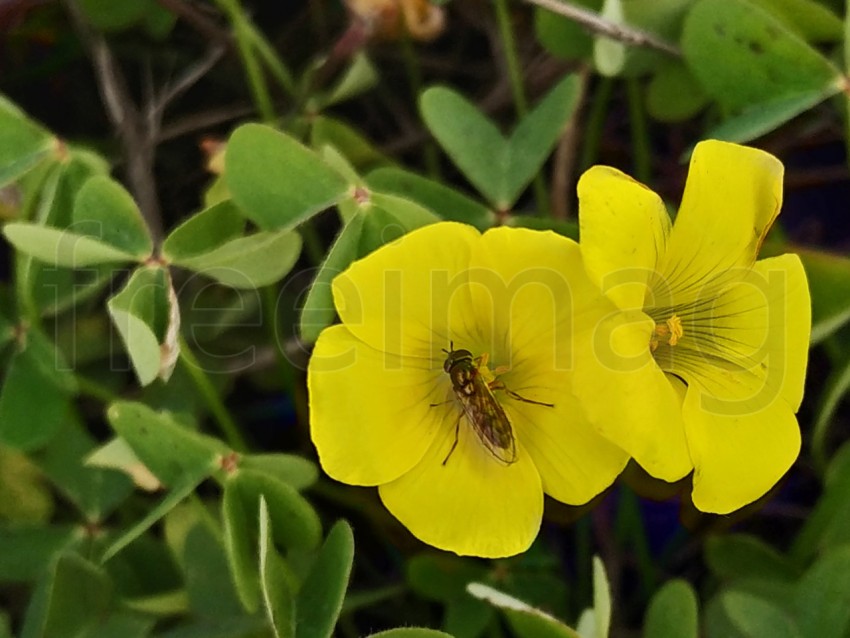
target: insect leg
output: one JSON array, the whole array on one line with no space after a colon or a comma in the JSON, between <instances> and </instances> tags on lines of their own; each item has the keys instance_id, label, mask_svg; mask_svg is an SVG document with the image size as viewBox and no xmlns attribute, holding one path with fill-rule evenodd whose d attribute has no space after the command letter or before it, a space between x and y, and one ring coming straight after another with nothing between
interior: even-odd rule
<instances>
[{"instance_id":1,"label":"insect leg","mask_svg":"<svg viewBox=\"0 0 850 638\"><path fill-rule=\"evenodd\" d=\"M506 394L512 398L526 403L538 405L548 407L554 407L554 404L550 403L533 400L527 398L513 391L506 388L503 388Z\"/></svg>"},{"instance_id":2,"label":"insect leg","mask_svg":"<svg viewBox=\"0 0 850 638\"><path fill-rule=\"evenodd\" d=\"M443 461L442 464L444 467L454 451L458 443L460 421L463 416L463 411L458 417L455 427L455 434L454 441L447 455Z\"/></svg>"},{"instance_id":3,"label":"insect leg","mask_svg":"<svg viewBox=\"0 0 850 638\"><path fill-rule=\"evenodd\" d=\"M533 400L524 397L518 393L509 389L500 381L495 381L488 385L493 390L502 390L509 396L514 399L527 403L547 407L554 407L554 404L550 403Z\"/></svg>"}]
</instances>

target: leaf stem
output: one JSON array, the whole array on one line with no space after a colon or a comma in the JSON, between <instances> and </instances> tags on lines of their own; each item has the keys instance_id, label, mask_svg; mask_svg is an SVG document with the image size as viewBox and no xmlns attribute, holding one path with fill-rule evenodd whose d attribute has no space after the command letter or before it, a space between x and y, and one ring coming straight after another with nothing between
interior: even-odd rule
<instances>
[{"instance_id":1,"label":"leaf stem","mask_svg":"<svg viewBox=\"0 0 850 638\"><path fill-rule=\"evenodd\" d=\"M823 476L829 463L827 442L833 418L840 402L850 387L850 360L846 360L840 369L836 369L828 378L827 385L818 402L817 416L814 426L811 441L811 452L816 467L821 476Z\"/></svg>"},{"instance_id":2,"label":"leaf stem","mask_svg":"<svg viewBox=\"0 0 850 638\"><path fill-rule=\"evenodd\" d=\"M410 86L413 101L416 105L422 90L423 82L421 70L414 46L409 33L405 32L400 41L402 56ZM438 181L440 175L439 156L433 140L429 139L423 143L423 162L428 176Z\"/></svg>"},{"instance_id":3,"label":"leaf stem","mask_svg":"<svg viewBox=\"0 0 850 638\"><path fill-rule=\"evenodd\" d=\"M516 111L519 121L528 114L528 102L525 94L523 78L518 55L508 7L508 0L494 0L498 25ZM538 214L547 217L550 213L550 205L547 187L542 174L538 172L534 177L533 185Z\"/></svg>"},{"instance_id":4,"label":"leaf stem","mask_svg":"<svg viewBox=\"0 0 850 638\"><path fill-rule=\"evenodd\" d=\"M619 539L619 547L626 547L630 545L636 559L640 580L640 585L644 596L648 599L655 588L657 576L649 546L647 535L638 500L634 492L629 487L624 485L620 490L617 508L615 531Z\"/></svg>"},{"instance_id":5,"label":"leaf stem","mask_svg":"<svg viewBox=\"0 0 850 638\"><path fill-rule=\"evenodd\" d=\"M77 374L75 378L77 386L81 394L95 399L106 404L110 404L121 398L109 388L101 383Z\"/></svg>"},{"instance_id":6,"label":"leaf stem","mask_svg":"<svg viewBox=\"0 0 850 638\"><path fill-rule=\"evenodd\" d=\"M591 106L584 132L583 144L579 169L581 173L598 161L599 149L607 114L608 107L613 89L613 80L609 78L600 78L593 95L589 102Z\"/></svg>"},{"instance_id":7,"label":"leaf stem","mask_svg":"<svg viewBox=\"0 0 850 638\"><path fill-rule=\"evenodd\" d=\"M559 0L525 0L525 1L567 18L576 22L586 29L595 34L632 45L655 49L674 57L681 57L682 53L679 48L665 41L659 39L650 33L642 31L626 25L614 23L604 19L599 14L570 2Z\"/></svg>"},{"instance_id":8,"label":"leaf stem","mask_svg":"<svg viewBox=\"0 0 850 638\"><path fill-rule=\"evenodd\" d=\"M264 325L267 333L267 338L271 340L279 373L286 389L290 394L294 394L295 376L292 364L287 357L284 348L280 328L279 315L277 311L278 291L276 285L269 285L261 289L261 299Z\"/></svg>"},{"instance_id":9,"label":"leaf stem","mask_svg":"<svg viewBox=\"0 0 850 638\"><path fill-rule=\"evenodd\" d=\"M205 371L189 347L184 337L180 336L180 360L202 397L214 420L230 446L234 451L243 452L248 451L248 445L235 421L227 409L207 375Z\"/></svg>"},{"instance_id":10,"label":"leaf stem","mask_svg":"<svg viewBox=\"0 0 850 638\"><path fill-rule=\"evenodd\" d=\"M228 16L235 36L237 47L245 69L249 86L253 101L264 122L271 123L277 119L270 93L259 61L255 54L256 36L252 34L253 29L238 0L217 0L217 4Z\"/></svg>"},{"instance_id":11,"label":"leaf stem","mask_svg":"<svg viewBox=\"0 0 850 638\"><path fill-rule=\"evenodd\" d=\"M528 106L525 94L523 81L516 49L516 45L507 4L507 0L494 0L499 30L501 38L517 115L521 118L527 114Z\"/></svg>"},{"instance_id":12,"label":"leaf stem","mask_svg":"<svg viewBox=\"0 0 850 638\"><path fill-rule=\"evenodd\" d=\"M646 118L643 106L640 84L637 78L630 78L626 80L631 139L633 152L635 177L645 184L650 182L651 176L651 149Z\"/></svg>"}]
</instances>

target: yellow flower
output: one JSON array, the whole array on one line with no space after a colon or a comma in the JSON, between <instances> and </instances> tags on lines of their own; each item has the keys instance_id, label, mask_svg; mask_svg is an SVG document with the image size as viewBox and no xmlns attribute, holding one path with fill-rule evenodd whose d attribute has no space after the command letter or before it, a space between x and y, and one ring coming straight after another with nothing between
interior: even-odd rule
<instances>
[{"instance_id":1,"label":"yellow flower","mask_svg":"<svg viewBox=\"0 0 850 638\"><path fill-rule=\"evenodd\" d=\"M574 385L598 431L628 451L652 475L672 482L693 471L693 502L702 512L727 513L754 501L767 492L789 468L799 454L800 434L795 415L802 399L811 321L807 280L798 256L789 254L756 261L758 251L781 206L783 165L765 151L709 140L694 149L682 204L673 225L659 196L614 168L596 166L584 173L579 184L581 248L588 274L621 310L600 323L593 340L577 357Z\"/></svg>"},{"instance_id":2,"label":"yellow flower","mask_svg":"<svg viewBox=\"0 0 850 638\"><path fill-rule=\"evenodd\" d=\"M481 234L470 226L445 222L421 228L355 263L333 281L334 302L343 324L325 329L316 343L308 373L312 437L325 472L333 478L353 485L377 486L384 505L416 536L431 545L463 555L498 557L521 553L533 542L541 522L544 492L565 503L583 504L609 486L627 462L627 454L592 430L570 390L573 340L614 309L584 274L577 243L552 233L502 227Z\"/></svg>"}]
</instances>

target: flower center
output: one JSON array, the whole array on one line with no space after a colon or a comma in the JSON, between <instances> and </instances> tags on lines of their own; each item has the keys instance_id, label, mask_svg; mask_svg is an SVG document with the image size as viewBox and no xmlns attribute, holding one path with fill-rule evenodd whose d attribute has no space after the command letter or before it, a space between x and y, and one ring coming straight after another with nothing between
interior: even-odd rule
<instances>
[{"instance_id":1,"label":"flower center","mask_svg":"<svg viewBox=\"0 0 850 638\"><path fill-rule=\"evenodd\" d=\"M670 346L676 346L684 333L681 319L674 314L662 323L656 323L655 329L650 338L650 349L654 352L660 344L666 344Z\"/></svg>"}]
</instances>

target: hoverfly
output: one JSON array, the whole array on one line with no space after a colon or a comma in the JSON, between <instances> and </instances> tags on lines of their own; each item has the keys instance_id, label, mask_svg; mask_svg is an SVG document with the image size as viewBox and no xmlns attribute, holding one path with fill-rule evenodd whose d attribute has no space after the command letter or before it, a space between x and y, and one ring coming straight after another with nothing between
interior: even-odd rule
<instances>
[{"instance_id":1,"label":"hoverfly","mask_svg":"<svg viewBox=\"0 0 850 638\"><path fill-rule=\"evenodd\" d=\"M480 370L484 356L475 358L470 351L463 349L455 350L452 342L449 350L443 350L447 355L443 367L451 379L453 391L462 408L455 427L455 440L442 465L446 464L457 445L461 418L465 416L482 443L494 458L508 466L516 461L517 453L513 427L505 411L493 393L493 389L502 389L513 398L525 402L552 408L553 404L530 400L506 388L501 382L495 381L488 384L483 377Z\"/></svg>"}]
</instances>

